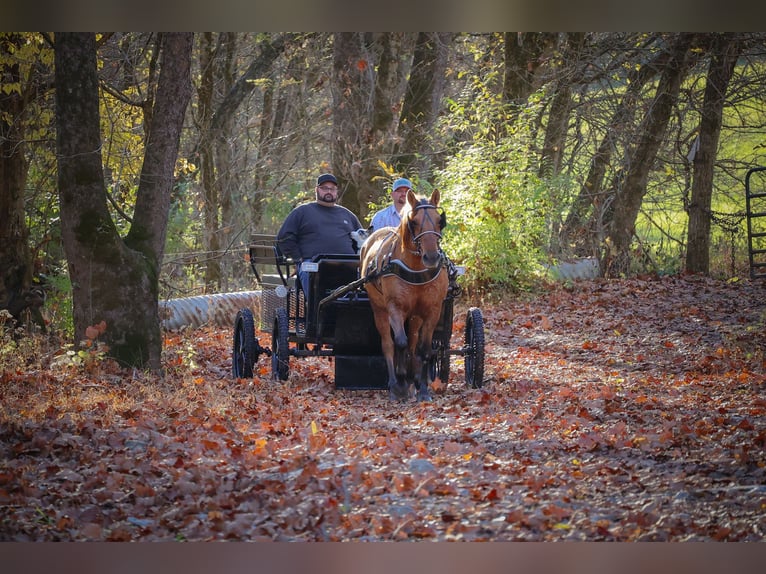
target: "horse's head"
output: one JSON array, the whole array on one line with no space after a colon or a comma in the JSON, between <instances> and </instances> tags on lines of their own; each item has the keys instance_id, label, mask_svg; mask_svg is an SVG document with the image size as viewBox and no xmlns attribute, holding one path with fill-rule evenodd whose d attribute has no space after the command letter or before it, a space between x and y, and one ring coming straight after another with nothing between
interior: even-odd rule
<instances>
[{"instance_id":1,"label":"horse's head","mask_svg":"<svg viewBox=\"0 0 766 574\"><path fill-rule=\"evenodd\" d=\"M443 262L439 244L441 237L441 233L443 217L437 209L440 198L439 190L434 190L429 200L424 198L419 199L411 189L407 193L407 203L402 214L402 225L405 229L404 241L408 249L420 256L424 266L428 268L435 268Z\"/></svg>"}]
</instances>

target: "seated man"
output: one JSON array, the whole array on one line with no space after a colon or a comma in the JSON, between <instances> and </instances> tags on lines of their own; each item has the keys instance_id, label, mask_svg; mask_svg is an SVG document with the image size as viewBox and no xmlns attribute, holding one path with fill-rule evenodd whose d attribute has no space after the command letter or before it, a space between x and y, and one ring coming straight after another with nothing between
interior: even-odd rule
<instances>
[{"instance_id":1,"label":"seated man","mask_svg":"<svg viewBox=\"0 0 766 574\"><path fill-rule=\"evenodd\" d=\"M398 227L401 221L400 213L406 202L407 192L413 188L412 183L407 178L399 178L393 182L391 194L392 198L392 204L374 214L371 220L371 227L375 230L388 226L394 227Z\"/></svg>"},{"instance_id":2,"label":"seated man","mask_svg":"<svg viewBox=\"0 0 766 574\"><path fill-rule=\"evenodd\" d=\"M357 250L352 240L351 233L360 229L361 225L356 215L346 208L337 204L338 194L338 182L334 175L327 173L318 176L315 189L316 200L298 206L292 210L283 223L277 235L278 245L284 255L293 259L298 267L304 261L310 260L318 254L356 254ZM299 269L298 276L304 293L308 293L309 274Z\"/></svg>"}]
</instances>

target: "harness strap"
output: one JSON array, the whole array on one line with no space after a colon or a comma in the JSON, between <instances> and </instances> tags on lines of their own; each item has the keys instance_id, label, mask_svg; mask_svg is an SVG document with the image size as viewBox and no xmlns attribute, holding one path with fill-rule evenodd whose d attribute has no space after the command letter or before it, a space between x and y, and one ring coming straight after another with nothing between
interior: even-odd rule
<instances>
[{"instance_id":1,"label":"harness strap","mask_svg":"<svg viewBox=\"0 0 766 574\"><path fill-rule=\"evenodd\" d=\"M416 285L420 285L428 283L436 279L439 275L444 267L444 262L435 268L419 270L414 270L409 267L402 261L398 259L394 259L389 261L379 272L379 276L387 276L394 275L398 277L408 284Z\"/></svg>"},{"instance_id":2,"label":"harness strap","mask_svg":"<svg viewBox=\"0 0 766 574\"><path fill-rule=\"evenodd\" d=\"M434 268L419 270L412 269L401 260L392 258L397 245L402 239L397 231L392 230L387 237L393 239L390 243L390 247L386 253L382 250L378 250L374 259L369 264L361 281L365 283L371 282L380 292L379 279L384 276L395 276L407 283L413 285L421 285L426 284L436 279L447 264L447 258L440 249L441 261L440 265ZM406 249L406 245L402 245L402 249ZM422 207L433 207L431 206L418 206Z\"/></svg>"}]
</instances>

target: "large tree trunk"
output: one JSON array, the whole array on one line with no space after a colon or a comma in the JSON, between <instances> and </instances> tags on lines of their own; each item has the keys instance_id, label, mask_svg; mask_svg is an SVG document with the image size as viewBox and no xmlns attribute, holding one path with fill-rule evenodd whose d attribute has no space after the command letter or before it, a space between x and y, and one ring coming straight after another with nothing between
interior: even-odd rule
<instances>
[{"instance_id":1,"label":"large tree trunk","mask_svg":"<svg viewBox=\"0 0 766 574\"><path fill-rule=\"evenodd\" d=\"M553 33L537 33L505 32L504 37L504 55L503 100L507 103L518 105L524 105L531 94L535 89L534 81L535 73L543 61L541 57L546 50L555 45L557 34Z\"/></svg>"},{"instance_id":2,"label":"large tree trunk","mask_svg":"<svg viewBox=\"0 0 766 574\"><path fill-rule=\"evenodd\" d=\"M109 348L109 355L125 365L154 369L160 369L161 337L158 310L158 273L164 249L173 173L184 114L190 95L190 66L192 34L164 34L161 43L161 67L144 157L133 221L130 231L124 241L120 237L107 209L101 154L99 100L95 35L91 33L57 33L55 39L55 62L58 180L63 239L73 291L73 313L76 344L85 340L87 326L104 323L107 329L101 336Z\"/></svg>"},{"instance_id":3,"label":"large tree trunk","mask_svg":"<svg viewBox=\"0 0 766 574\"><path fill-rule=\"evenodd\" d=\"M694 170L689 217L688 238L686 258L686 271L698 273L709 273L711 210L713 174L719 139L726 93L741 47L736 34L727 33L716 35L711 47L711 59L708 72L701 117L699 136L699 145L693 160Z\"/></svg>"},{"instance_id":4,"label":"large tree trunk","mask_svg":"<svg viewBox=\"0 0 766 574\"><path fill-rule=\"evenodd\" d=\"M677 100L681 82L687 70L687 53L694 35L683 33L678 35L670 48L670 57L659 82L655 96L650 105L638 143L626 162L629 167L614 202L614 215L609 227L606 249L600 266L605 276L618 276L629 273L630 257L630 247L635 231L635 224L646 189L648 175L661 143L673 108Z\"/></svg>"},{"instance_id":5,"label":"large tree trunk","mask_svg":"<svg viewBox=\"0 0 766 574\"><path fill-rule=\"evenodd\" d=\"M373 179L382 173L378 162L389 160L392 152L392 140L398 121L393 112L401 100L402 77L405 70L401 64L407 34L397 33L366 34L362 33L338 33L334 35L332 168L341 185L341 203L364 220L368 210L368 203L379 198L384 188Z\"/></svg>"},{"instance_id":6,"label":"large tree trunk","mask_svg":"<svg viewBox=\"0 0 766 574\"><path fill-rule=\"evenodd\" d=\"M5 85L18 84L20 90L0 91L0 309L7 309L18 321L21 313L28 305L28 291L31 287L33 266L28 241L28 231L25 220L24 193L27 171L26 150L24 132L24 97L21 90L22 80L18 63L8 62L24 40L19 34L11 34L0 40L0 75Z\"/></svg>"},{"instance_id":7,"label":"large tree trunk","mask_svg":"<svg viewBox=\"0 0 766 574\"><path fill-rule=\"evenodd\" d=\"M420 32L417 38L410 75L402 106L402 110L399 121L398 134L401 142L396 145L394 165L398 172L410 177L417 174L424 180L430 177L435 163L432 130L438 117L446 84L447 49L455 33L444 33Z\"/></svg>"}]
</instances>

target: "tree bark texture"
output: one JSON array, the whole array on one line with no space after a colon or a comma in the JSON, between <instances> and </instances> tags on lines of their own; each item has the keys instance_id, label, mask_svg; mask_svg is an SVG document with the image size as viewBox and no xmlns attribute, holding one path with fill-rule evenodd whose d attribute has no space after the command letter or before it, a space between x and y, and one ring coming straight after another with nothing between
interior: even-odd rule
<instances>
[{"instance_id":1,"label":"tree bark texture","mask_svg":"<svg viewBox=\"0 0 766 574\"><path fill-rule=\"evenodd\" d=\"M403 63L407 34L397 33L366 34L362 33L336 33L334 37L332 166L341 186L341 203L364 220L368 211L368 203L385 194L385 186L375 181L381 172L379 162L389 162L393 151L392 141L400 116L392 111L399 108L403 87L403 79L406 68Z\"/></svg>"},{"instance_id":2,"label":"tree bark texture","mask_svg":"<svg viewBox=\"0 0 766 574\"><path fill-rule=\"evenodd\" d=\"M22 91L22 80L18 64L0 63L0 78L5 85L19 84L20 88L7 93L0 89L0 309L7 309L18 321L22 312L27 306L27 294L32 282L33 266L28 240L29 235L25 220L24 197L27 169L24 114L25 103ZM16 34L10 34L0 40L0 53L3 63L16 49L23 38Z\"/></svg>"},{"instance_id":3,"label":"tree bark texture","mask_svg":"<svg viewBox=\"0 0 766 574\"><path fill-rule=\"evenodd\" d=\"M215 292L220 287L221 273L219 261L214 255L220 250L219 239L220 222L219 210L221 191L221 179L216 168L215 147L217 143L217 135L222 129L213 132L210 128L214 111L214 95L220 69L220 62L216 57L221 46L214 33L205 31L200 42L200 82L198 88L199 116L198 120L201 127L201 135L199 147L200 161L200 169L204 199L203 211L204 215L204 227L203 244L206 252L205 277L206 293Z\"/></svg>"},{"instance_id":4,"label":"tree bark texture","mask_svg":"<svg viewBox=\"0 0 766 574\"><path fill-rule=\"evenodd\" d=\"M553 33L535 33L505 32L504 40L503 100L508 103L519 105L526 103L528 97L535 89L534 80L536 71L542 63L541 57L545 51L555 44L557 35Z\"/></svg>"},{"instance_id":5,"label":"tree bark texture","mask_svg":"<svg viewBox=\"0 0 766 574\"><path fill-rule=\"evenodd\" d=\"M164 34L161 43L161 60L150 130L146 138L146 146L132 226L124 241L119 235L108 211L102 165L95 35L91 33L58 33L55 38L55 66L58 178L63 240L72 285L75 343L85 341L87 326L105 323L106 329L101 337L108 346L110 355L124 365L154 369L160 369L161 341L158 310L158 272L163 253L173 174L184 113L190 96L190 62L192 34Z\"/></svg>"},{"instance_id":6,"label":"tree bark texture","mask_svg":"<svg viewBox=\"0 0 766 574\"><path fill-rule=\"evenodd\" d=\"M711 56L705 89L699 132L699 145L693 160L694 169L691 196L686 258L686 270L695 273L709 274L710 248L711 208L713 185L713 177L726 94L741 48L735 33L717 34L711 46Z\"/></svg>"},{"instance_id":7,"label":"tree bark texture","mask_svg":"<svg viewBox=\"0 0 766 574\"><path fill-rule=\"evenodd\" d=\"M434 159L435 148L431 132L437 120L446 84L447 49L455 33L444 33L420 32L417 38L410 75L403 101L398 130L399 142L396 146L394 165L399 173L412 177L416 174L423 179L427 179L432 175L433 167L441 165Z\"/></svg>"},{"instance_id":8,"label":"tree bark texture","mask_svg":"<svg viewBox=\"0 0 766 574\"><path fill-rule=\"evenodd\" d=\"M566 33L562 58L563 65L568 69L570 73L560 73L560 79L555 82L544 139L538 176L543 177L550 177L558 175L561 169L571 108L572 87L579 77L576 72L580 67L580 59L586 37L584 33Z\"/></svg>"}]
</instances>

